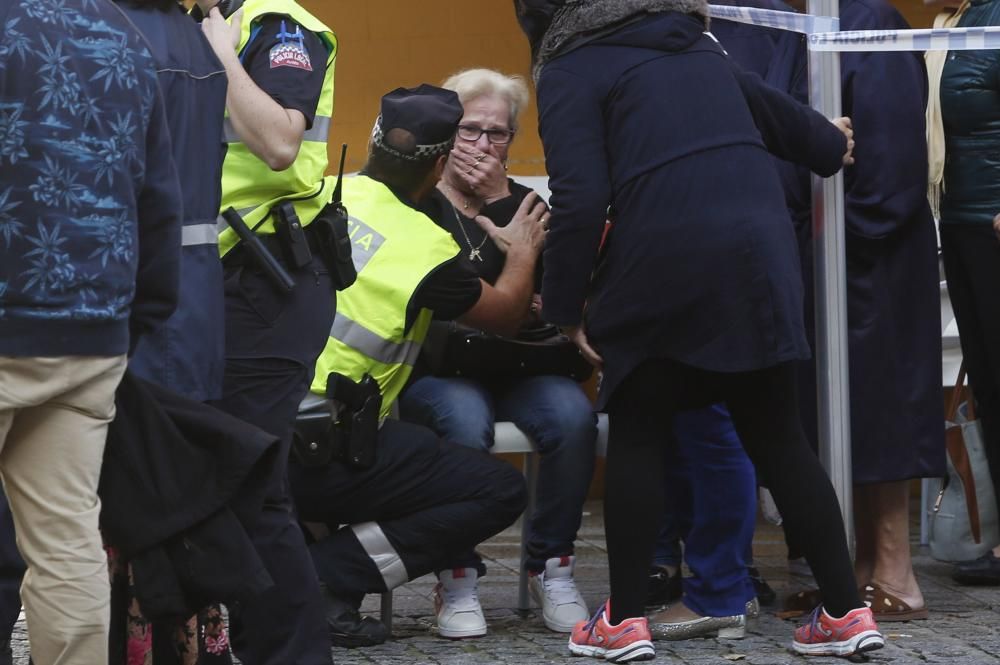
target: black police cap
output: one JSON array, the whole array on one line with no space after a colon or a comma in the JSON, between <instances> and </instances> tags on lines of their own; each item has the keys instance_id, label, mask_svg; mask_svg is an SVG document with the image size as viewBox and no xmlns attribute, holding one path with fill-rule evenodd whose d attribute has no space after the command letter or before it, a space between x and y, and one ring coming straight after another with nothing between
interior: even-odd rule
<instances>
[{"instance_id":1,"label":"black police cap","mask_svg":"<svg viewBox=\"0 0 1000 665\"><path fill-rule=\"evenodd\" d=\"M373 141L378 147L400 158L411 160L421 160L447 153L452 148L457 127L465 112L456 92L427 84L422 84L415 88L398 88L382 97L380 111L373 133ZM393 129L404 129L416 140L411 149L391 144L386 138Z\"/></svg>"}]
</instances>

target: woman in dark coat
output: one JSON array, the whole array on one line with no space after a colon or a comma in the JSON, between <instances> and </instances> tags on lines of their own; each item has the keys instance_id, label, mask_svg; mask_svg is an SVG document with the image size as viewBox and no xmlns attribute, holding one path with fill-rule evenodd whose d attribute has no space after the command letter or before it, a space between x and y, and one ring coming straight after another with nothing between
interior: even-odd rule
<instances>
[{"instance_id":1,"label":"woman in dark coat","mask_svg":"<svg viewBox=\"0 0 1000 665\"><path fill-rule=\"evenodd\" d=\"M802 315L803 294L795 235L768 150L829 175L840 169L845 137L823 118L735 68L715 41L704 34L707 5L695 0L582 0L561 6L517 0L518 15L533 45L541 130L552 193L552 219L545 252L543 295L548 319L564 328L605 372L599 402L611 416L605 509L612 600L587 623L578 625L569 643L572 652L620 662L654 655L643 613L646 573L663 504L663 454L672 416L681 406L726 401L740 437L763 482L771 488L789 530L803 542L824 597L811 622L797 631L793 647L798 653L846 655L881 647L884 641L858 594L835 493L800 426L794 362L809 356ZM597 252L608 209L615 223L598 262Z\"/></svg>"},{"instance_id":2,"label":"woman in dark coat","mask_svg":"<svg viewBox=\"0 0 1000 665\"><path fill-rule=\"evenodd\" d=\"M938 262L933 220L927 200L927 154L925 133L926 75L921 54L904 52L856 52L841 55L843 110L854 122L858 144L854 165L845 169L845 204L851 431L856 540L855 572L863 594L879 621L926 619L927 610L912 567L909 551L909 480L944 475L944 418L941 394L941 345ZM811 284L813 276L810 188L809 175L787 163L781 169L792 214L799 233L805 284ZM842 30L909 28L904 18L885 0L843 0L839 6ZM804 46L779 53L769 69L768 81L804 101L807 95ZM803 418L807 433L816 441L815 400L802 398ZM815 366L803 362L802 396L814 394ZM806 290L806 320L810 341L813 337L812 293ZM789 601L804 611L812 601L801 602L801 595Z\"/></svg>"}]
</instances>

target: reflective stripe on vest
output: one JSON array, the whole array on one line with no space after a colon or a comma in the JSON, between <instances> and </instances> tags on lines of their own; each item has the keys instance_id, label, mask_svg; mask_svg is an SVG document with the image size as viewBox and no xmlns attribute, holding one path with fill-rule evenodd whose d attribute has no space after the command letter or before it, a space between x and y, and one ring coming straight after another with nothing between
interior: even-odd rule
<instances>
[{"instance_id":1,"label":"reflective stripe on vest","mask_svg":"<svg viewBox=\"0 0 1000 665\"><path fill-rule=\"evenodd\" d=\"M396 341L384 338L341 313L336 315L329 336L339 340L344 344L383 364L404 364L412 366L415 362L421 348L421 344L414 340L408 340Z\"/></svg>"},{"instance_id":2,"label":"reflective stripe on vest","mask_svg":"<svg viewBox=\"0 0 1000 665\"><path fill-rule=\"evenodd\" d=\"M315 116L312 126L303 133L303 142L319 142L326 144L328 140L332 122L332 118L328 116ZM241 144L242 142L234 127L230 117L224 118L223 133L224 141L228 144Z\"/></svg>"},{"instance_id":3,"label":"reflective stripe on vest","mask_svg":"<svg viewBox=\"0 0 1000 665\"><path fill-rule=\"evenodd\" d=\"M228 229L230 225L220 213L216 220L217 237ZM241 209L236 212L246 221L246 216L254 212L257 208L257 206Z\"/></svg>"},{"instance_id":4,"label":"reflective stripe on vest","mask_svg":"<svg viewBox=\"0 0 1000 665\"><path fill-rule=\"evenodd\" d=\"M237 53L245 50L260 19L266 15L286 16L319 37L327 48L326 72L313 124L305 133L295 161L287 170L273 171L240 140L228 115L224 123L224 139L228 145L223 170L221 211L231 207L241 212L248 226L263 234L274 233L269 211L281 201L292 200L302 225L308 225L329 201L333 188L321 186L328 164L326 140L329 136L334 103L334 74L338 40L326 25L293 0L246 0ZM225 255L237 241L235 233L222 224L219 237L220 254Z\"/></svg>"},{"instance_id":5,"label":"reflective stripe on vest","mask_svg":"<svg viewBox=\"0 0 1000 665\"><path fill-rule=\"evenodd\" d=\"M344 180L344 205L350 212L349 227L353 258L358 271L357 282L337 296L337 311L327 345L317 361L315 376L311 389L315 393L324 395L328 373L337 372L358 381L368 372L378 381L383 396L382 417L386 416L410 374L426 335L432 316L431 310L423 309L407 329L407 308L420 284L439 266L458 257L460 250L451 235L423 214L400 201L388 187L366 176L355 176Z\"/></svg>"}]
</instances>

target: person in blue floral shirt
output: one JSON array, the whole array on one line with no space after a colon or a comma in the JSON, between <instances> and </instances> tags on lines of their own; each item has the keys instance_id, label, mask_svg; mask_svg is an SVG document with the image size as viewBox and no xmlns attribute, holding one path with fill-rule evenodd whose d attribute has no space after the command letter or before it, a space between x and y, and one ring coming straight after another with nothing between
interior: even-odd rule
<instances>
[{"instance_id":1,"label":"person in blue floral shirt","mask_svg":"<svg viewBox=\"0 0 1000 665\"><path fill-rule=\"evenodd\" d=\"M129 352L143 333L153 330L172 313L177 300L181 204L154 64L143 40L119 10L106 0L0 0L0 217L0 472L18 532L18 546L28 566L22 589L33 659L36 664L93 665L107 660L109 601L107 563L98 529L99 502L97 492L107 426L114 413L114 392L124 371Z\"/></svg>"}]
</instances>

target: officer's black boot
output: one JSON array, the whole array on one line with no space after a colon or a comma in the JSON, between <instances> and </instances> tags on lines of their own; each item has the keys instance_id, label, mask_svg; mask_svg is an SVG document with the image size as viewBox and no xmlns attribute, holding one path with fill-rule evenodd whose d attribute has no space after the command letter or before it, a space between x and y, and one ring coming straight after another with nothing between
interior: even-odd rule
<instances>
[{"instance_id":1,"label":"officer's black boot","mask_svg":"<svg viewBox=\"0 0 1000 665\"><path fill-rule=\"evenodd\" d=\"M352 648L378 645L386 641L389 636L389 631L381 622L372 617L359 615L358 607L361 602L352 602L334 595L324 584L322 587L325 605L326 619L332 644L339 647Z\"/></svg>"}]
</instances>

